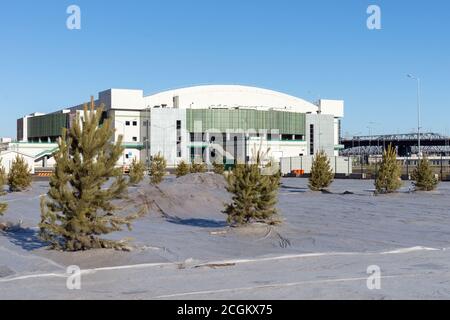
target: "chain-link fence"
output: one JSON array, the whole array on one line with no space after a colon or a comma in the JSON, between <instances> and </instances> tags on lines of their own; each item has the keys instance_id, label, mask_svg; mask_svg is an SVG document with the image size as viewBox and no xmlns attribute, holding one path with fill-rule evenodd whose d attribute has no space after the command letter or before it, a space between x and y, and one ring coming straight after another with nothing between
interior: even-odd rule
<instances>
[{"instance_id":1,"label":"chain-link fence","mask_svg":"<svg viewBox=\"0 0 450 320\"><path fill-rule=\"evenodd\" d=\"M351 157L353 175L357 175L363 179L373 179L375 178L382 159L379 157L356 156ZM438 176L441 181L450 181L450 157L429 157L428 159L433 172ZM412 174L418 165L419 159L417 158L402 158L397 160L402 168L402 179L406 180L410 180Z\"/></svg>"}]
</instances>

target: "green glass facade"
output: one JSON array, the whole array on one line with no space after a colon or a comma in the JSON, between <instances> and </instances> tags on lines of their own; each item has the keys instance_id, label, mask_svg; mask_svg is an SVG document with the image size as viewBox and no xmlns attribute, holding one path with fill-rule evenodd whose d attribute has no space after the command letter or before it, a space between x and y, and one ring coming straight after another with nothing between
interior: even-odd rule
<instances>
[{"instance_id":1,"label":"green glass facade","mask_svg":"<svg viewBox=\"0 0 450 320\"><path fill-rule=\"evenodd\" d=\"M29 118L27 119L28 123L28 138L30 139L46 137L56 137L61 136L62 129L69 127L69 114L57 113L59 114L51 114Z\"/></svg>"},{"instance_id":2,"label":"green glass facade","mask_svg":"<svg viewBox=\"0 0 450 320\"><path fill-rule=\"evenodd\" d=\"M211 109L187 109L187 128L188 132L194 132L194 126L196 121L201 121L202 125L202 131L215 130L215 131L226 132L230 130L279 130L279 134L305 135L305 114L280 111L273 111L245 110L239 109L233 110Z\"/></svg>"}]
</instances>

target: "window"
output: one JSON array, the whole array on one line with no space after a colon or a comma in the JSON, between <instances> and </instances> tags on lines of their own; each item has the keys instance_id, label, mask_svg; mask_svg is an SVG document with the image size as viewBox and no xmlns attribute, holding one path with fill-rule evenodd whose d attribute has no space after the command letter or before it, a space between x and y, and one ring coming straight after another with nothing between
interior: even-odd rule
<instances>
[{"instance_id":1,"label":"window","mask_svg":"<svg viewBox=\"0 0 450 320\"><path fill-rule=\"evenodd\" d=\"M129 159L129 154L127 154L125 155L126 159Z\"/></svg>"},{"instance_id":2,"label":"window","mask_svg":"<svg viewBox=\"0 0 450 320\"><path fill-rule=\"evenodd\" d=\"M133 142L137 142L137 137L134 137L132 138Z\"/></svg>"},{"instance_id":3,"label":"window","mask_svg":"<svg viewBox=\"0 0 450 320\"><path fill-rule=\"evenodd\" d=\"M137 126L137 121L133 121L133 126Z\"/></svg>"},{"instance_id":4,"label":"window","mask_svg":"<svg viewBox=\"0 0 450 320\"><path fill-rule=\"evenodd\" d=\"M126 121L125 124L126 126L130 126L130 121Z\"/></svg>"},{"instance_id":5,"label":"window","mask_svg":"<svg viewBox=\"0 0 450 320\"><path fill-rule=\"evenodd\" d=\"M204 142L205 140L204 141L205 137L205 134L203 133L190 133L190 141L193 142Z\"/></svg>"},{"instance_id":6,"label":"window","mask_svg":"<svg viewBox=\"0 0 450 320\"><path fill-rule=\"evenodd\" d=\"M181 130L182 124L181 120L177 120L176 123L177 132L176 130L177 138L177 146L176 144L177 152L177 156L180 157L182 156L182 146L181 148L182 135Z\"/></svg>"},{"instance_id":7,"label":"window","mask_svg":"<svg viewBox=\"0 0 450 320\"><path fill-rule=\"evenodd\" d=\"M314 126L312 123L310 126L310 155L314 155Z\"/></svg>"}]
</instances>

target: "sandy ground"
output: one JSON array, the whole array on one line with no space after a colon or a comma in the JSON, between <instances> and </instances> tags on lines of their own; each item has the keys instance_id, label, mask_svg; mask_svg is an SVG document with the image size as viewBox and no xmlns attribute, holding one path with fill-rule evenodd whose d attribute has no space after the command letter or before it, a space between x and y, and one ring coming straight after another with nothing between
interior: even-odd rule
<instances>
[{"instance_id":1,"label":"sandy ground","mask_svg":"<svg viewBox=\"0 0 450 320\"><path fill-rule=\"evenodd\" d=\"M131 233L127 230L111 235L113 239L132 238L133 252L119 252L106 250L72 253L49 251L37 236L36 226L39 221L39 196L47 191L47 182L34 182L32 190L23 193L9 194L0 200L10 203L6 217L10 222L22 221L22 228L6 233L0 233L0 299L220 299L450 299L450 234L449 213L450 183L441 184L437 191L429 193L410 193L408 184L397 194L374 197L372 181L338 180L331 187L332 194L313 193L307 190L307 181L303 179L284 179L279 198L279 209L284 224L274 227L256 224L245 228L229 228L221 211L230 197L224 190L225 182L221 177L204 174L177 179L170 177L158 188L150 187L145 183L130 189L131 200L129 209L144 203L150 207L149 214L135 222ZM70 265L79 265L82 271L82 290L68 290L66 268ZM367 268L373 264L381 268L381 290L369 290L367 286Z\"/></svg>"}]
</instances>

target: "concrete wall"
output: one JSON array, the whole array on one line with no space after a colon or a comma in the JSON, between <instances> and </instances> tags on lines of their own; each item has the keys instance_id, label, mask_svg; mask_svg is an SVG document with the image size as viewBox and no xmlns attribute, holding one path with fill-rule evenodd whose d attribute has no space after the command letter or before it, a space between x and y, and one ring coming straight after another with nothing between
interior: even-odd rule
<instances>
[{"instance_id":1,"label":"concrete wall","mask_svg":"<svg viewBox=\"0 0 450 320\"><path fill-rule=\"evenodd\" d=\"M319 105L320 113L326 115L332 115L337 118L343 118L344 116L344 101L340 100L330 100L323 99L319 100Z\"/></svg>"},{"instance_id":2,"label":"concrete wall","mask_svg":"<svg viewBox=\"0 0 450 320\"><path fill-rule=\"evenodd\" d=\"M335 156L335 150L334 152L335 142L335 129L334 116L328 115L306 114L306 129L307 155L312 155L322 150L330 157ZM311 144L310 129L310 125L314 125L314 152L315 153L311 154L310 149Z\"/></svg>"},{"instance_id":3,"label":"concrete wall","mask_svg":"<svg viewBox=\"0 0 450 320\"><path fill-rule=\"evenodd\" d=\"M285 175L290 173L294 170L305 170L305 174L310 174L314 156L307 156L305 157L300 157L282 158L280 162L282 174ZM339 174L343 174L348 175L352 174L352 169L351 158L343 157L336 157L332 156L334 157L330 157L330 164L334 173Z\"/></svg>"},{"instance_id":4,"label":"concrete wall","mask_svg":"<svg viewBox=\"0 0 450 320\"><path fill-rule=\"evenodd\" d=\"M142 90L114 89L110 89L99 93L99 103L105 105L106 109L116 109L135 110L139 110L144 109L144 105L143 92Z\"/></svg>"},{"instance_id":5,"label":"concrete wall","mask_svg":"<svg viewBox=\"0 0 450 320\"><path fill-rule=\"evenodd\" d=\"M9 173L11 167L13 162L17 155L18 155L24 159L28 165L30 169L32 174L34 174L34 166L35 168L34 162L34 158L28 155L27 155L13 151L5 151L7 152L2 152L0 155L1 164L5 169L6 173Z\"/></svg>"},{"instance_id":6,"label":"concrete wall","mask_svg":"<svg viewBox=\"0 0 450 320\"><path fill-rule=\"evenodd\" d=\"M124 143L136 143L142 141L141 136L141 130L142 122L140 116L140 111L130 111L114 110L110 112L113 123L113 127L116 129L115 134L115 141L117 141L119 136L122 135Z\"/></svg>"},{"instance_id":7,"label":"concrete wall","mask_svg":"<svg viewBox=\"0 0 450 320\"><path fill-rule=\"evenodd\" d=\"M153 156L160 153L164 156L169 167L175 166L183 159L190 162L188 146L189 136L186 130L186 111L182 109L152 109L151 114L150 137L151 148L149 153ZM177 136L180 131L181 135L181 157L178 156L177 151ZM181 121L182 128L179 132L176 127L177 121Z\"/></svg>"}]
</instances>

